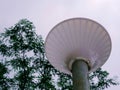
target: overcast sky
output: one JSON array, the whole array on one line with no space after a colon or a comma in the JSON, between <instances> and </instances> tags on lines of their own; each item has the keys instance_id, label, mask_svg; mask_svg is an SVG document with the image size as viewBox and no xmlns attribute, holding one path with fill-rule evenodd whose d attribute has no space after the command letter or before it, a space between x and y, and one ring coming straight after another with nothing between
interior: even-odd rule
<instances>
[{"instance_id":1,"label":"overcast sky","mask_svg":"<svg viewBox=\"0 0 120 90\"><path fill-rule=\"evenodd\" d=\"M36 32L38 35L42 35L44 39L52 28L54 26L58 23L66 19L76 17L83 17L92 19L98 22L104 26L106 28L110 35L112 40L112 51L110 56L108 60L103 67L103 69L108 71L109 72L111 77L116 76L117 76L120 78L120 44L120 0L0 0L0 31L4 30L4 28L7 28L13 25L19 21L21 19L26 18L31 21L33 22L36 27ZM106 90L120 90L120 86L114 86Z\"/></svg>"}]
</instances>

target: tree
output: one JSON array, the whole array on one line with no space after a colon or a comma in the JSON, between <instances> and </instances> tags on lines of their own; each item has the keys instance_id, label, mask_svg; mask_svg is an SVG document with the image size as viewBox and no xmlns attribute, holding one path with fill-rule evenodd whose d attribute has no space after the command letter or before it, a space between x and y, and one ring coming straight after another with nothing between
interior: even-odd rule
<instances>
[{"instance_id":1,"label":"tree","mask_svg":"<svg viewBox=\"0 0 120 90\"><path fill-rule=\"evenodd\" d=\"M0 63L0 88L1 90L5 90L9 89L9 84L8 79L5 75L8 71L8 70L4 64L2 63Z\"/></svg>"},{"instance_id":2,"label":"tree","mask_svg":"<svg viewBox=\"0 0 120 90\"><path fill-rule=\"evenodd\" d=\"M51 76L52 77L51 69L53 69L45 58L44 48L44 44L42 39L41 36L37 36L35 32L35 28L32 22L31 22L26 19L23 19L18 22L18 23L11 27L7 29L6 30L5 32L1 34L0 47L0 52L3 58L4 57L7 61L7 66L8 64L12 71L14 70L14 74L13 81L14 81L13 85L16 89L21 90L33 90L36 88L38 88L42 90L47 88L51 89L55 88L52 82Z\"/></svg>"},{"instance_id":3,"label":"tree","mask_svg":"<svg viewBox=\"0 0 120 90\"><path fill-rule=\"evenodd\" d=\"M109 78L108 79L109 73L106 71L104 71L100 68L98 69L94 72L89 75L90 84L91 88L90 86L91 90L102 90L111 86L112 85L118 85L117 81L115 79Z\"/></svg>"},{"instance_id":4,"label":"tree","mask_svg":"<svg viewBox=\"0 0 120 90\"><path fill-rule=\"evenodd\" d=\"M118 85L119 84L116 80L112 78L108 78L109 74L107 71L104 71L100 68L98 69L94 72L90 74L89 75L90 89L91 90L104 90L106 88L110 87L112 85ZM58 85L60 88L60 90L73 90L72 87L72 83L73 85L72 81L72 77L69 75L62 73L60 73L59 77L60 75L60 77L58 81Z\"/></svg>"},{"instance_id":5,"label":"tree","mask_svg":"<svg viewBox=\"0 0 120 90\"><path fill-rule=\"evenodd\" d=\"M57 90L55 89L62 90L72 90L72 76L62 73L58 71L50 64L45 55L44 44L44 42L41 36L38 36L35 32L35 27L33 24L33 23L26 19L23 19L18 22L18 23L11 27L7 29L5 29L5 32L0 34L0 52L1 56L5 62L5 66L4 64L0 64L0 67L3 68L2 71L0 71L0 81L2 84L0 83L0 86L5 89L2 90L9 90L9 86L12 90L38 90L36 89L43 90ZM107 71L103 71L100 69L97 70L97 71L90 74L89 78L90 80L91 90L101 90L107 88L112 85L117 85L116 81L113 80L115 79L108 78L109 73ZM56 79L53 77L57 77L58 78L56 82L54 79ZM7 77L3 75L5 75L6 73ZM4 82L1 81L3 80ZM12 74L12 78L11 76ZM97 83L96 81L97 79Z\"/></svg>"}]
</instances>

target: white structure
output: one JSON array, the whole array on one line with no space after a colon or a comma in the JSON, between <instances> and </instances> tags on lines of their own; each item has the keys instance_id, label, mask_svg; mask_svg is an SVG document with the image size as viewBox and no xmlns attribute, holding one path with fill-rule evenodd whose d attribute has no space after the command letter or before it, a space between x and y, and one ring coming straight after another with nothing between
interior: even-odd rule
<instances>
[{"instance_id":1,"label":"white structure","mask_svg":"<svg viewBox=\"0 0 120 90\"><path fill-rule=\"evenodd\" d=\"M47 57L52 65L57 69L64 73L71 74L71 71L70 71L72 67L71 67L73 62L77 59L81 59L85 60L88 64L90 68L89 72L95 71L96 69L100 67L105 63L109 56L111 51L111 41L110 37L108 33L103 26L96 22L92 20L84 18L72 18L59 23L50 31L46 39L45 45L45 49Z\"/></svg>"}]
</instances>

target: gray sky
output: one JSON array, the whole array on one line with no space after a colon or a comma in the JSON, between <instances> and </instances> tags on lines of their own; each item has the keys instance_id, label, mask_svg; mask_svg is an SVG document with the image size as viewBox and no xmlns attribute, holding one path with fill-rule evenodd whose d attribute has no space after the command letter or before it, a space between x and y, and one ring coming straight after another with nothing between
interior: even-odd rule
<instances>
[{"instance_id":1,"label":"gray sky","mask_svg":"<svg viewBox=\"0 0 120 90\"><path fill-rule=\"evenodd\" d=\"M111 77L116 76L118 76L120 79L120 69L119 71L120 65L120 57L119 59L120 53L120 10L120 0L0 0L0 31L1 31L5 28L7 28L13 25L19 21L21 19L26 18L33 22L36 27L36 30L37 34L42 35L44 39L52 28L54 26L58 23L66 19L76 17L84 17L92 19L98 22L104 26L106 28L110 35L112 40L112 51L110 56L108 60L103 67L103 69L108 71L109 72ZM120 86L114 86L108 89L109 90L119 90L120 88Z\"/></svg>"}]
</instances>

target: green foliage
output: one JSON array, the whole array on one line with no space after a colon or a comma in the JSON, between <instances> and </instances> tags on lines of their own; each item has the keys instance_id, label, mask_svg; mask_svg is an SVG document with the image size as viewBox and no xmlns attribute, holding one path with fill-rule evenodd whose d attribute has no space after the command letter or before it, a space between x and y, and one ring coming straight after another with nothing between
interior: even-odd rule
<instances>
[{"instance_id":1,"label":"green foliage","mask_svg":"<svg viewBox=\"0 0 120 90\"><path fill-rule=\"evenodd\" d=\"M3 75L7 73L7 68L5 67L6 66L1 63L0 64L0 89L7 89L8 85L6 83L6 77Z\"/></svg>"},{"instance_id":2,"label":"green foliage","mask_svg":"<svg viewBox=\"0 0 120 90\"><path fill-rule=\"evenodd\" d=\"M100 68L94 72L90 74L89 78L91 86L90 84L91 88L91 90L102 90L111 86L112 85L118 85L117 81L113 80L115 79L109 78L108 79L109 73L106 71L104 71Z\"/></svg>"},{"instance_id":3,"label":"green foliage","mask_svg":"<svg viewBox=\"0 0 120 90\"><path fill-rule=\"evenodd\" d=\"M7 65L10 65L7 67L11 67L12 68L11 71L15 71L14 76L12 79L14 81L11 88L14 87L19 90L35 90L35 88L39 88L41 90L45 89L45 90L49 88L54 89L55 89L55 87L52 82L52 73L51 71L55 70L54 69L45 58L44 47L44 43L41 37L42 36L37 36L35 32L35 28L32 22L31 22L26 19L23 19L18 22L18 23L11 27L7 29L6 30L5 32L0 35L1 39L0 40L0 52L3 58L4 57L7 61Z\"/></svg>"},{"instance_id":4,"label":"green foliage","mask_svg":"<svg viewBox=\"0 0 120 90\"><path fill-rule=\"evenodd\" d=\"M71 75L66 74L62 73L60 73L59 76L58 83L57 83L60 88L60 90L73 90L72 83L72 79Z\"/></svg>"},{"instance_id":5,"label":"green foliage","mask_svg":"<svg viewBox=\"0 0 120 90\"><path fill-rule=\"evenodd\" d=\"M72 77L69 75L62 73L61 73L54 68L45 57L44 42L41 36L38 36L35 32L35 28L33 24L33 23L26 19L23 19L18 22L18 23L11 27L7 29L6 30L5 32L0 34L0 53L2 58L5 63L6 64L1 63L3 61L0 61L0 85L0 89L5 90L11 90L9 89L16 90L72 90ZM100 69L96 70L98 71L92 73L89 77L91 86L91 90L102 90L111 86L112 85L117 85L116 81L113 80L115 79L108 78L109 73L107 71L103 71ZM54 79L56 79L53 77L57 77L58 78L56 82ZM11 76L12 74L12 78ZM96 81L97 79L97 83Z\"/></svg>"},{"instance_id":6,"label":"green foliage","mask_svg":"<svg viewBox=\"0 0 120 90\"><path fill-rule=\"evenodd\" d=\"M109 78L109 73L106 71L104 71L100 68L94 72L90 74L89 75L90 86L90 90L104 90L106 88L110 87L112 85L118 85L119 84L115 79L111 78ZM60 73L59 76L60 78L58 80L58 85L60 88L60 90L73 90L72 87L72 77L69 75L62 73Z\"/></svg>"},{"instance_id":7,"label":"green foliage","mask_svg":"<svg viewBox=\"0 0 120 90\"><path fill-rule=\"evenodd\" d=\"M4 63L0 63L0 90L8 90L10 87L10 83L12 82L6 75L8 72L8 70Z\"/></svg>"}]
</instances>

